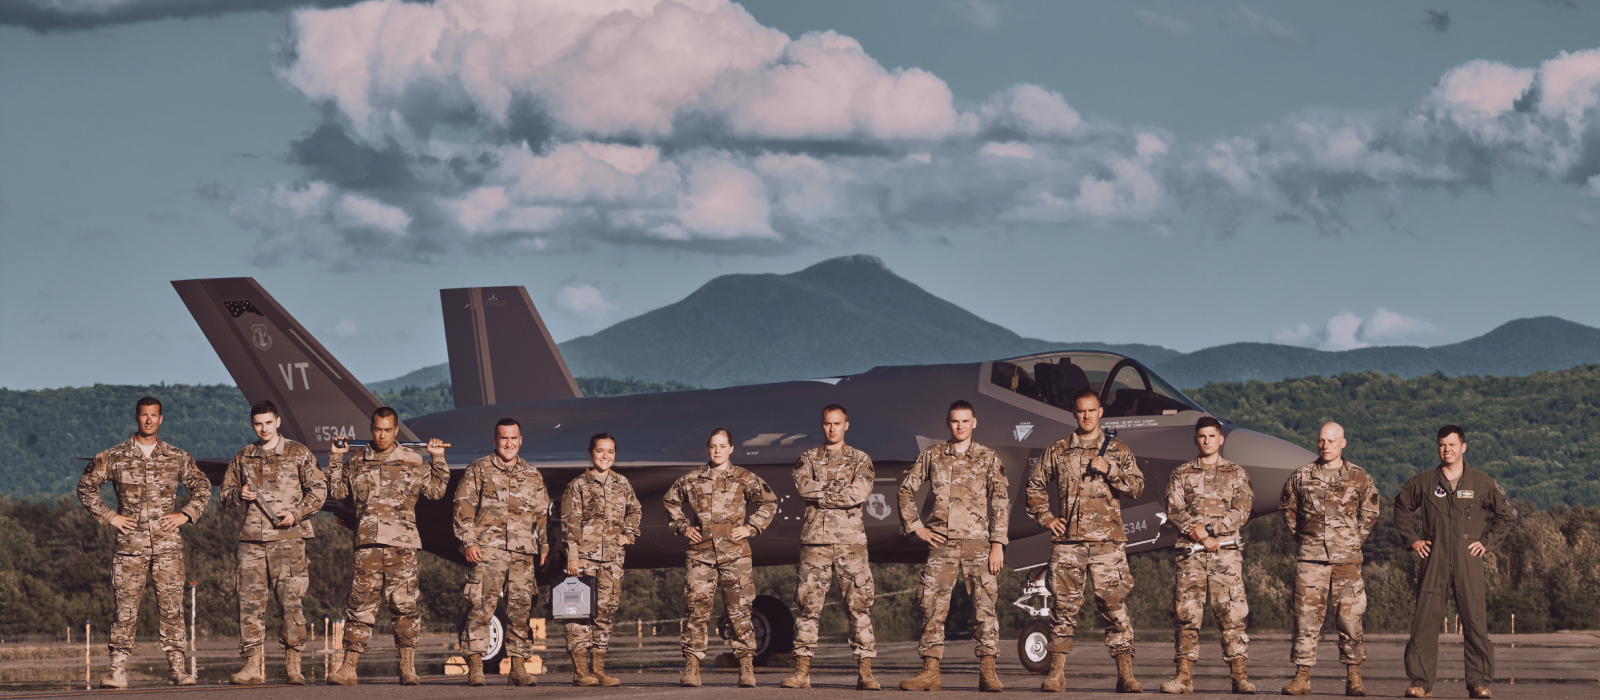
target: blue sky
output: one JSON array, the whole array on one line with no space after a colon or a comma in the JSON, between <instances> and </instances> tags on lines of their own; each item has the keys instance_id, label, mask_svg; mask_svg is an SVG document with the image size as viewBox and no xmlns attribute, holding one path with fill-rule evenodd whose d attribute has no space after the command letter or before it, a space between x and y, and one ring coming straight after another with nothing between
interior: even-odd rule
<instances>
[{"instance_id":1,"label":"blue sky","mask_svg":"<svg viewBox=\"0 0 1600 700\"><path fill-rule=\"evenodd\" d=\"M323 2L304 10L282 0L200 3L193 0L0 0L0 323L0 387L37 388L104 383L229 381L166 281L194 277L254 275L364 380L384 379L445 359L437 289L465 285L524 284L562 341L676 300L720 273L792 271L837 254L873 253L910 281L1022 334L1055 340L1153 343L1186 350L1235 341L1279 341L1334 349L1372 344L1442 344L1478 335L1512 318L1549 314L1600 327L1600 177L1600 18L1593 7L1560 3L1289 3L753 2L617 0L606 14L594 4L447 0L433 4Z\"/></svg>"}]
</instances>

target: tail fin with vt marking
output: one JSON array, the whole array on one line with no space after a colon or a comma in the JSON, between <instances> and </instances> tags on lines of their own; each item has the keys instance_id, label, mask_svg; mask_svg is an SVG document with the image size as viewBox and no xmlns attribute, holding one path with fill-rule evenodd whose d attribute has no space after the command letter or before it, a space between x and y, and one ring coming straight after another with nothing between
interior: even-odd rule
<instances>
[{"instance_id":1,"label":"tail fin with vt marking","mask_svg":"<svg viewBox=\"0 0 1600 700\"><path fill-rule=\"evenodd\" d=\"M364 435L372 412L381 405L373 394L318 342L252 278L218 278L171 282L248 401L271 400L278 408L282 420L281 433L319 452L329 448L334 437ZM399 439L415 442L416 436L402 423Z\"/></svg>"},{"instance_id":2,"label":"tail fin with vt marking","mask_svg":"<svg viewBox=\"0 0 1600 700\"><path fill-rule=\"evenodd\" d=\"M440 291L455 404L456 408L519 402L576 398L582 396L570 371L525 289L520 286L445 289Z\"/></svg>"}]
</instances>

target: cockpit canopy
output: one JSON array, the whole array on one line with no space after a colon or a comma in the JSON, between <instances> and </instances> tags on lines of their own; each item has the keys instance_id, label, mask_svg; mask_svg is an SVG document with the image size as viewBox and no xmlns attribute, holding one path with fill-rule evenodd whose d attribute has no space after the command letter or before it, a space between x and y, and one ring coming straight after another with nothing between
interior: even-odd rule
<instances>
[{"instance_id":1,"label":"cockpit canopy","mask_svg":"<svg viewBox=\"0 0 1600 700\"><path fill-rule=\"evenodd\" d=\"M1069 411L1073 410L1073 397L1085 389L1094 389L1102 404L1105 418L1170 415L1185 411L1204 411L1204 409L1135 360L1117 354L1079 351L1051 353L993 361L990 381L995 385L1031 399Z\"/></svg>"}]
</instances>

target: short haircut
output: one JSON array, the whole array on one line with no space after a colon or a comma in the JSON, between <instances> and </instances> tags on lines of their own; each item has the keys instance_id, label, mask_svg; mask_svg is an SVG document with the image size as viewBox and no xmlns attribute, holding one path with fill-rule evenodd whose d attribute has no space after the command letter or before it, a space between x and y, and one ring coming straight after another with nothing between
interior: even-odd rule
<instances>
[{"instance_id":1,"label":"short haircut","mask_svg":"<svg viewBox=\"0 0 1600 700\"><path fill-rule=\"evenodd\" d=\"M1441 441L1452 434L1459 436L1459 441L1466 443L1464 429L1457 425L1451 424L1442 427L1438 430L1437 439Z\"/></svg>"},{"instance_id":2,"label":"short haircut","mask_svg":"<svg viewBox=\"0 0 1600 700\"><path fill-rule=\"evenodd\" d=\"M825 420L828 413L837 411L844 415L847 420L848 418L848 411L842 406L838 404L829 404L822 409L822 415Z\"/></svg>"},{"instance_id":3,"label":"short haircut","mask_svg":"<svg viewBox=\"0 0 1600 700\"><path fill-rule=\"evenodd\" d=\"M519 436L521 431L520 423L516 419L510 418L502 418L495 424L494 434L497 439L498 437L498 429L501 427L513 427L517 428Z\"/></svg>"},{"instance_id":4,"label":"short haircut","mask_svg":"<svg viewBox=\"0 0 1600 700\"><path fill-rule=\"evenodd\" d=\"M396 410L387 406L381 406L372 413L371 418L374 423L381 418L393 418L398 423L399 421L398 414Z\"/></svg>"},{"instance_id":5,"label":"short haircut","mask_svg":"<svg viewBox=\"0 0 1600 700\"><path fill-rule=\"evenodd\" d=\"M277 408L273 402L269 400L262 400L253 404L251 408L250 415L252 419L256 416L269 413L278 416L280 415Z\"/></svg>"},{"instance_id":6,"label":"short haircut","mask_svg":"<svg viewBox=\"0 0 1600 700\"><path fill-rule=\"evenodd\" d=\"M1077 402L1084 398L1092 398L1096 400L1097 405L1103 405L1097 391L1091 388L1085 388L1073 395L1070 405L1076 410Z\"/></svg>"},{"instance_id":7,"label":"short haircut","mask_svg":"<svg viewBox=\"0 0 1600 700\"><path fill-rule=\"evenodd\" d=\"M600 432L592 436L589 440L588 450L592 452L595 448L598 442L602 440L609 440L613 442L613 446L616 446L616 439L608 433L604 432Z\"/></svg>"},{"instance_id":8,"label":"short haircut","mask_svg":"<svg viewBox=\"0 0 1600 700\"><path fill-rule=\"evenodd\" d=\"M706 439L706 444L709 446L711 439L720 434L726 437L730 445L733 443L730 431L725 428L718 427L713 429L708 435Z\"/></svg>"},{"instance_id":9,"label":"short haircut","mask_svg":"<svg viewBox=\"0 0 1600 700\"><path fill-rule=\"evenodd\" d=\"M136 402L135 415L138 415L143 407L154 405L158 410L158 415L162 414L162 404L157 398L147 396L141 398Z\"/></svg>"},{"instance_id":10,"label":"short haircut","mask_svg":"<svg viewBox=\"0 0 1600 700\"><path fill-rule=\"evenodd\" d=\"M1223 427L1219 420L1211 416L1204 416L1199 419L1195 425L1195 433L1198 434L1203 428L1213 428L1221 432Z\"/></svg>"}]
</instances>

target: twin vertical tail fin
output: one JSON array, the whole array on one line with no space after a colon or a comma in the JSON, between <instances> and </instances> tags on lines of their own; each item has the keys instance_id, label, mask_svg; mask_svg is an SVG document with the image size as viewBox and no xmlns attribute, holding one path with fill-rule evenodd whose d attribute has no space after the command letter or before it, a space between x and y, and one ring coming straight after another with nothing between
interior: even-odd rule
<instances>
[{"instance_id":1,"label":"twin vertical tail fin","mask_svg":"<svg viewBox=\"0 0 1600 700\"><path fill-rule=\"evenodd\" d=\"M582 395L557 346L524 288L519 286L444 289L440 291L455 406L459 408L520 402L578 398Z\"/></svg>"},{"instance_id":2,"label":"twin vertical tail fin","mask_svg":"<svg viewBox=\"0 0 1600 700\"><path fill-rule=\"evenodd\" d=\"M277 407L282 420L281 433L317 451L327 450L336 436L354 436L369 424L371 413L381 405L378 399L252 278L218 278L171 282L249 403L270 399ZM399 438L414 442L417 437L402 422Z\"/></svg>"}]
</instances>

